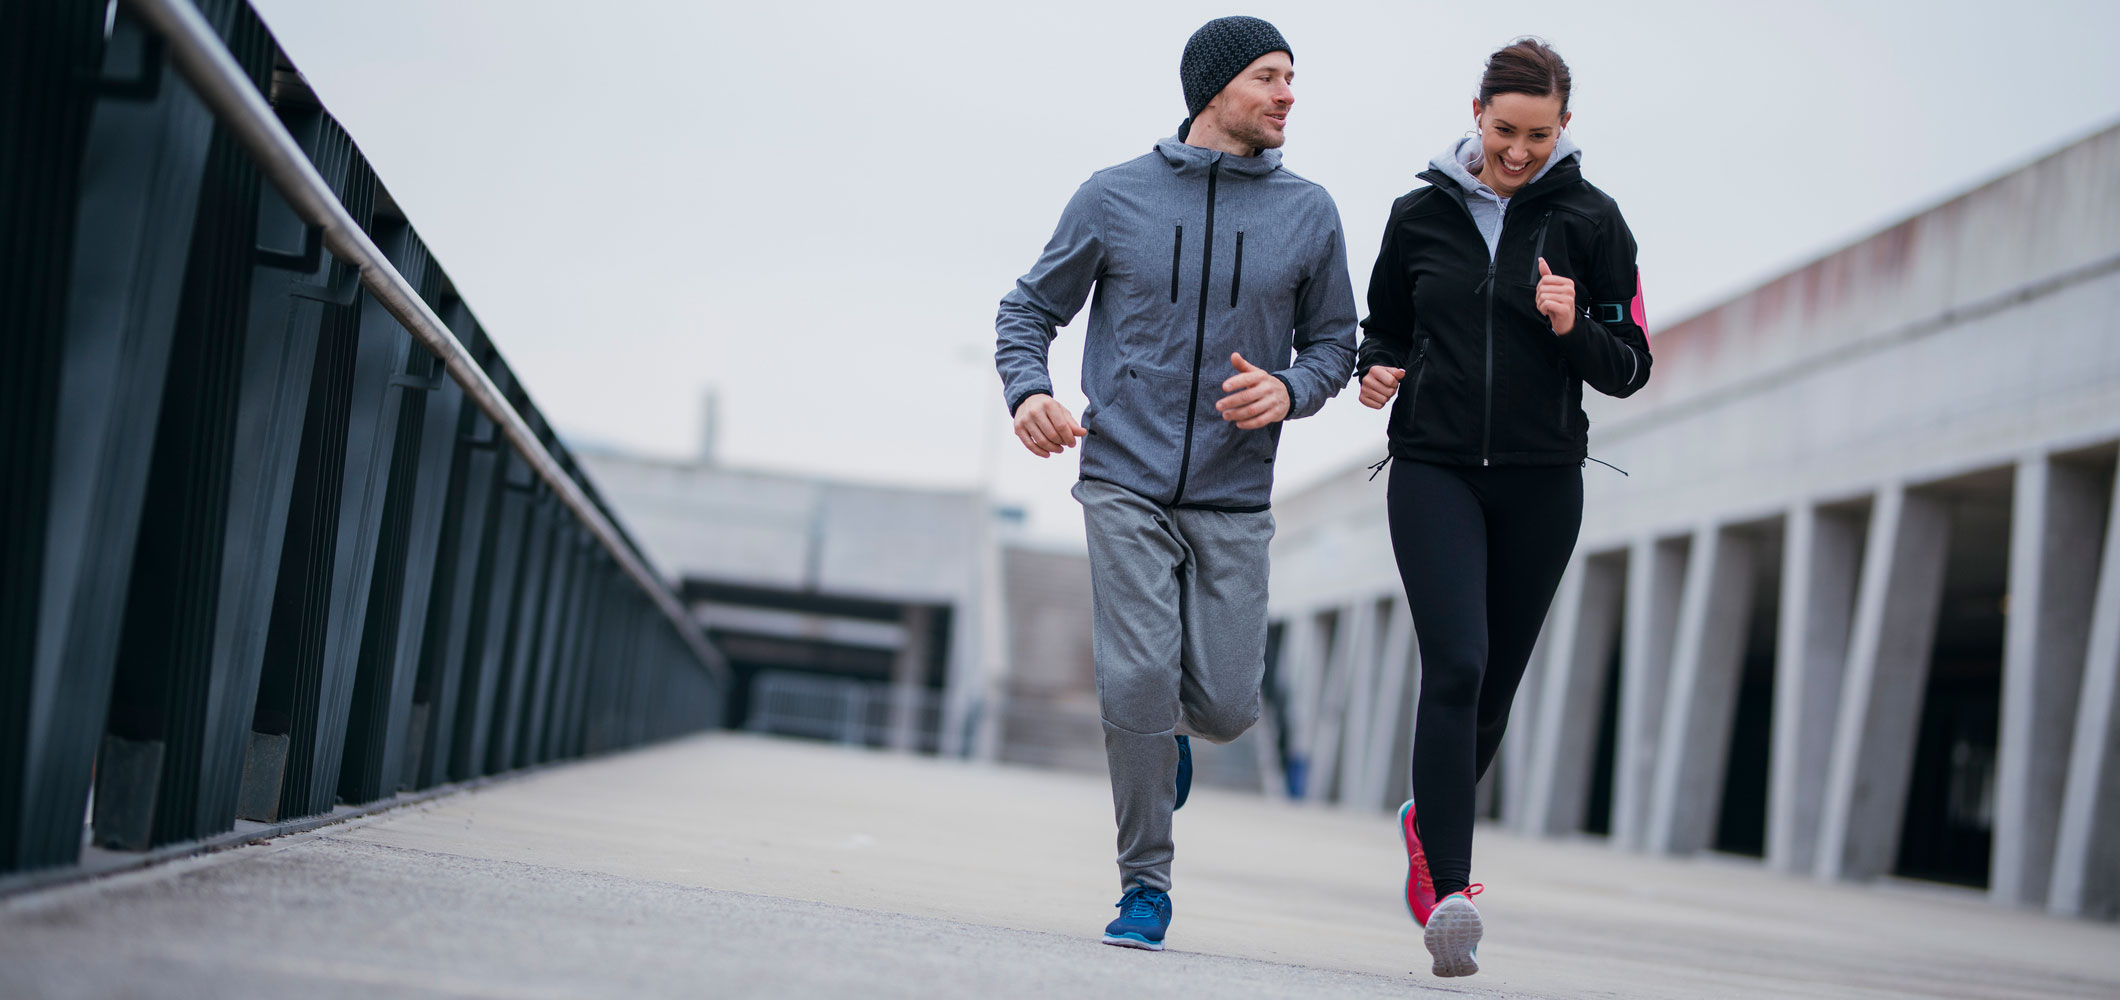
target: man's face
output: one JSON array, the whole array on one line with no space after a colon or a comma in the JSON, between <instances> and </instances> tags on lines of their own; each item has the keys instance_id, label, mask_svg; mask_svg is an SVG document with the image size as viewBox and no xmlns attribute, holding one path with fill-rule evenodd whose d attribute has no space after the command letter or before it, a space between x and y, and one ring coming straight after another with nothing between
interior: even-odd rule
<instances>
[{"instance_id":1,"label":"man's face","mask_svg":"<svg viewBox=\"0 0 2120 1000\"><path fill-rule=\"evenodd\" d=\"M1222 131L1231 138L1258 149L1278 148L1284 144L1287 113L1294 102L1292 57L1286 52L1274 51L1255 60L1225 86L1209 104Z\"/></svg>"}]
</instances>

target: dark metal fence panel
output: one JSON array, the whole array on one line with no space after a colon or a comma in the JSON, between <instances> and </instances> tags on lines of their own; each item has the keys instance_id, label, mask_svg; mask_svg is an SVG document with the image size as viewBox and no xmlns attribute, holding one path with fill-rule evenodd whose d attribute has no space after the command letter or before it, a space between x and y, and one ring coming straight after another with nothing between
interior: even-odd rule
<instances>
[{"instance_id":1,"label":"dark metal fence panel","mask_svg":"<svg viewBox=\"0 0 2120 1000\"><path fill-rule=\"evenodd\" d=\"M475 613L475 639L467 654L450 770L450 780L466 780L484 774L493 720L492 708L500 683L520 575L518 571L527 544L530 503L537 487L527 464L511 453L506 453L499 471L489 556L480 576Z\"/></svg>"},{"instance_id":2,"label":"dark metal fence panel","mask_svg":"<svg viewBox=\"0 0 2120 1000\"><path fill-rule=\"evenodd\" d=\"M57 701L71 678L36 657L51 498L50 488L68 282L83 157L104 46L102 1L56 0L52 2L0 3L0 332L0 467L8 471L0 480L0 871L70 861L74 854L48 832L47 815L67 807L87 777L46 766L44 746Z\"/></svg>"},{"instance_id":3,"label":"dark metal fence panel","mask_svg":"<svg viewBox=\"0 0 2120 1000\"><path fill-rule=\"evenodd\" d=\"M429 620L421 651L420 676L415 695L415 718L423 709L426 724L413 783L414 788L427 788L447 780L458 726L460 699L469 699L464 684L482 614L481 583L494 547L496 510L502 465L499 440L493 426L477 408L462 405L462 392L452 383L443 389L444 398L458 400L452 447L454 455L440 534L453 541L438 552L435 589L430 599ZM460 338L482 357L485 350L475 322L459 300L446 314Z\"/></svg>"},{"instance_id":4,"label":"dark metal fence panel","mask_svg":"<svg viewBox=\"0 0 2120 1000\"><path fill-rule=\"evenodd\" d=\"M574 689L588 636L594 595L598 587L608 585L603 575L599 547L587 533L577 531L578 543L581 549L580 565L577 571L575 592L570 602L563 645L555 661L553 685L540 745L534 758L538 763L561 757L560 745L567 730L568 715L565 708Z\"/></svg>"},{"instance_id":5,"label":"dark metal fence panel","mask_svg":"<svg viewBox=\"0 0 2120 1000\"><path fill-rule=\"evenodd\" d=\"M354 548L365 535L359 491L364 488L371 425L355 419L357 373L361 362L363 297L342 264L334 263L332 285L312 293L326 297L315 330L290 330L294 336L313 335L318 341L307 394L308 401L254 727L264 737L283 737L285 742L259 741L247 781L245 818L264 821L314 813L330 806L320 793L335 788L335 761L326 764L319 754L337 750L331 717L340 707L341 673L347 673L343 614L356 570ZM358 225L369 226L376 178L337 122L318 110L295 133ZM330 783L319 780L327 767L334 771ZM357 501L351 512L345 508L349 491ZM373 417L372 408L360 407L361 416ZM358 473L349 487L348 469Z\"/></svg>"},{"instance_id":6,"label":"dark metal fence panel","mask_svg":"<svg viewBox=\"0 0 2120 1000\"><path fill-rule=\"evenodd\" d=\"M370 502L380 487L381 513L360 641L338 785L338 800L360 804L395 793L402 770L402 753L409 712L414 658L401 656L403 641L417 647L416 636L424 621L424 600L408 615L407 594L412 577L429 575L410 566L429 395L442 377L436 361L378 308L369 315L384 315L376 345L388 347L392 360L385 383L370 388L381 396L375 464L370 468ZM431 307L440 307L440 276L424 246L408 225L396 224L379 241L395 266L411 281Z\"/></svg>"},{"instance_id":7,"label":"dark metal fence panel","mask_svg":"<svg viewBox=\"0 0 2120 1000\"><path fill-rule=\"evenodd\" d=\"M216 696L226 686L214 650L228 524L221 514L228 507L248 320L259 175L235 139L217 128L209 148L151 460L151 467L126 602L107 726L97 771L95 833L101 843L138 849L219 832L231 823L236 776L214 766L209 750L222 728L247 721L249 689L238 691L235 706ZM269 78L273 51L263 28L248 8L236 4L227 10L226 39L256 85L263 87Z\"/></svg>"},{"instance_id":8,"label":"dark metal fence panel","mask_svg":"<svg viewBox=\"0 0 2120 1000\"><path fill-rule=\"evenodd\" d=\"M23 884L9 873L76 862L93 783L97 841L130 850L215 836L241 817L270 821L714 725L725 666L651 573L344 131L320 106L243 0L122 0L106 38L102 0L0 3L0 318L0 458L11 472L0 490L0 886Z\"/></svg>"},{"instance_id":9,"label":"dark metal fence panel","mask_svg":"<svg viewBox=\"0 0 2120 1000\"><path fill-rule=\"evenodd\" d=\"M459 546L444 544L444 527L457 452L455 439L465 397L459 387L445 377L437 360L422 352L413 352L414 375L424 396L422 418L417 425L417 464L408 474L415 478L407 518L407 552L397 644L391 655L392 689L388 697L389 723L384 730L382 747L363 747L363 754L379 756L374 787L361 789L359 801L417 787L417 767L426 742L427 722L424 710L416 718L426 634L444 552L452 552ZM445 298L442 312L468 315L459 298ZM401 433L415 424L408 419L401 427Z\"/></svg>"},{"instance_id":10,"label":"dark metal fence panel","mask_svg":"<svg viewBox=\"0 0 2120 1000\"><path fill-rule=\"evenodd\" d=\"M214 128L211 114L182 85L140 27L121 17L104 51L106 83L91 120L83 162L61 363L37 643L30 661L41 703L32 708L25 778L32 784L23 860L31 865L72 859L80 841L80 820L107 713L122 619L152 455L152 445L177 318L201 181Z\"/></svg>"},{"instance_id":11,"label":"dark metal fence panel","mask_svg":"<svg viewBox=\"0 0 2120 1000\"><path fill-rule=\"evenodd\" d=\"M302 645L303 594L280 586L283 580L305 579L316 531L314 434L322 428L309 420L313 386L326 330L341 330L352 307L353 269L323 248L283 199L267 188L260 195L237 446L240 459L232 472L222 604L216 646L228 684L222 698L231 704L228 720L214 739L217 772L238 774L235 814L264 821L276 817L290 734L292 657ZM281 119L342 195L354 180L351 141L319 108L291 103L280 106Z\"/></svg>"}]
</instances>

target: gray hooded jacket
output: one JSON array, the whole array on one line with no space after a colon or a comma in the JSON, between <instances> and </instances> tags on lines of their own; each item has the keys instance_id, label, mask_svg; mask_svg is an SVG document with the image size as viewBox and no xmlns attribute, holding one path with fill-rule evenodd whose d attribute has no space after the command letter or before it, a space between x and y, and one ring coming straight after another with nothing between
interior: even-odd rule
<instances>
[{"instance_id":1,"label":"gray hooded jacket","mask_svg":"<svg viewBox=\"0 0 2120 1000\"><path fill-rule=\"evenodd\" d=\"M1474 175L1473 170L1480 166L1483 158L1480 140L1472 135L1453 141L1450 147L1431 160L1430 166L1458 183L1465 193L1465 203L1486 242L1492 259L1497 250L1499 237L1510 199L1501 197ZM1572 157L1581 157L1581 150L1570 133L1564 129L1560 132L1554 149L1542 167L1526 184L1526 189L1541 180L1557 165Z\"/></svg>"},{"instance_id":2,"label":"gray hooded jacket","mask_svg":"<svg viewBox=\"0 0 2120 1000\"><path fill-rule=\"evenodd\" d=\"M1172 506L1238 511L1267 510L1280 424L1242 431L1214 410L1234 352L1281 379L1290 390L1290 419L1313 414L1348 381L1352 369L1356 315L1339 215L1323 188L1282 168L1278 149L1243 158L1171 139L1159 140L1153 152L1094 174L1072 197L1039 261L1001 301L997 318L996 363L1011 413L1029 395L1053 391L1046 358L1057 327L1069 323L1096 288L1084 350L1083 477L1111 482Z\"/></svg>"}]
</instances>

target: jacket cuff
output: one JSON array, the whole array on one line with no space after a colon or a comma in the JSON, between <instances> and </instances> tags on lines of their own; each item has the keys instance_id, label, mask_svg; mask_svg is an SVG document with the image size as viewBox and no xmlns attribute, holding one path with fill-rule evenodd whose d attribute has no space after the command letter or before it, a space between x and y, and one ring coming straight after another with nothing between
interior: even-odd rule
<instances>
[{"instance_id":1,"label":"jacket cuff","mask_svg":"<svg viewBox=\"0 0 2120 1000\"><path fill-rule=\"evenodd\" d=\"M1045 383L1033 383L1019 390L1011 391L1006 397L1008 412L1012 418L1024 400L1033 395L1042 394L1052 395L1052 389L1050 385Z\"/></svg>"},{"instance_id":2,"label":"jacket cuff","mask_svg":"<svg viewBox=\"0 0 2120 1000\"><path fill-rule=\"evenodd\" d=\"M1571 361L1588 362L1595 358L1586 340L1590 336L1612 337L1611 333L1589 315L1588 311L1579 309L1574 328L1567 334L1556 335L1560 347Z\"/></svg>"},{"instance_id":3,"label":"jacket cuff","mask_svg":"<svg viewBox=\"0 0 2120 1000\"><path fill-rule=\"evenodd\" d=\"M1271 375L1282 382L1287 390L1289 398L1289 410L1282 420L1296 419L1301 413L1298 393L1293 383L1287 376L1280 372L1272 372Z\"/></svg>"},{"instance_id":4,"label":"jacket cuff","mask_svg":"<svg viewBox=\"0 0 2120 1000\"><path fill-rule=\"evenodd\" d=\"M1351 380L1358 383L1366 376L1371 368L1381 366L1396 368L1404 368L1403 364L1387 350L1378 347L1358 354Z\"/></svg>"}]
</instances>

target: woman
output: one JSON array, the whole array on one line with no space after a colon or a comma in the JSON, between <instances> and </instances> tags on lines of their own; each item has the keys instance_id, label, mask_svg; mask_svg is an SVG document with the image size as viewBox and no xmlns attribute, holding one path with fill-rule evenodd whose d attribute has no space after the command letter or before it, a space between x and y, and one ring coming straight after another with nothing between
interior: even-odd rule
<instances>
[{"instance_id":1,"label":"woman","mask_svg":"<svg viewBox=\"0 0 2120 1000\"><path fill-rule=\"evenodd\" d=\"M1412 762L1413 800L1401 808L1401 825L1409 856L1407 900L1441 976L1471 975L1482 929L1469 880L1475 786L1495 757L1518 683L1578 534L1588 423L1579 405L1584 383L1610 396L1628 396L1647 382L1651 360L1642 320L1634 241L1614 201L1583 178L1579 150L1568 135L1570 76L1564 61L1545 44L1527 38L1492 54L1472 108L1476 134L1453 143L1419 177L1429 184L1396 200L1374 270L1356 371L1364 404L1376 409L1397 396L1389 422L1388 514L1394 552L1415 623L1423 665Z\"/></svg>"}]
</instances>

